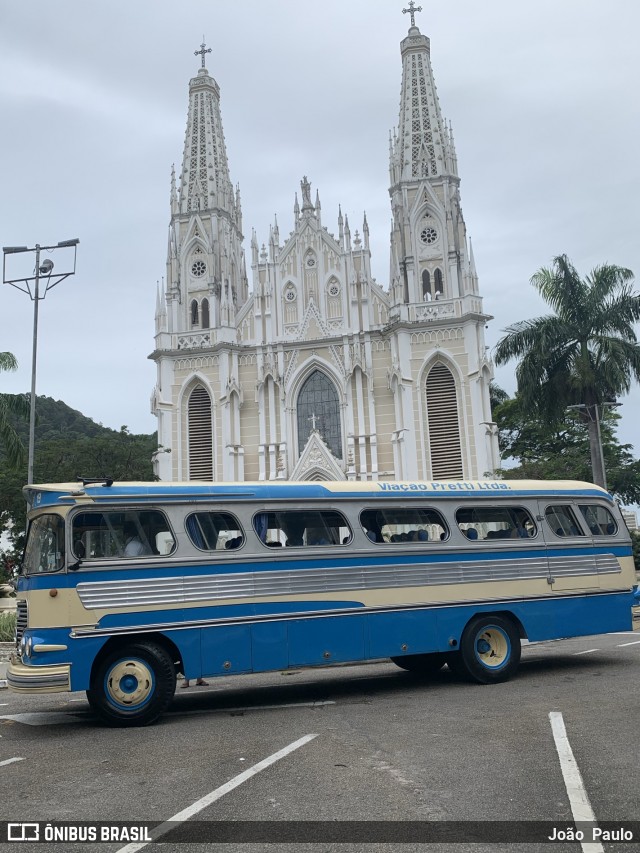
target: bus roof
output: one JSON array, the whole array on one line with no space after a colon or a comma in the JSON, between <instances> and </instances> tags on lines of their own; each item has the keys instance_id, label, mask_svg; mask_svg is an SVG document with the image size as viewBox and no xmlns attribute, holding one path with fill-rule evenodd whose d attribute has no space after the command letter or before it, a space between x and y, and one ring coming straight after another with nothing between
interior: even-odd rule
<instances>
[{"instance_id":1,"label":"bus roof","mask_svg":"<svg viewBox=\"0 0 640 853\"><path fill-rule=\"evenodd\" d=\"M332 497L371 499L392 499L413 497L442 498L482 498L540 496L550 497L569 496L590 496L613 500L605 490L591 483L574 481L488 480L465 481L332 481L206 482L201 481L179 482L116 482L37 484L24 486L23 492L32 509L54 505L84 504L93 502L116 504L223 500L227 501L260 500L322 499Z\"/></svg>"}]
</instances>

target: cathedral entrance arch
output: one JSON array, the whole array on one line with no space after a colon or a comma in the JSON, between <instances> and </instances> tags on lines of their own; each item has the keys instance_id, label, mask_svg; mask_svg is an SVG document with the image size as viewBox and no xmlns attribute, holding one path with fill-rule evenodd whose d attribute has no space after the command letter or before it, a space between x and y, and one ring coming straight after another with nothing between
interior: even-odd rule
<instances>
[{"instance_id":1,"label":"cathedral entrance arch","mask_svg":"<svg viewBox=\"0 0 640 853\"><path fill-rule=\"evenodd\" d=\"M325 373L320 370L316 369L307 378L300 389L297 400L298 455L302 453L311 435L315 430L319 433L333 455L337 459L343 459L342 444L342 431L339 394L334 384Z\"/></svg>"}]
</instances>

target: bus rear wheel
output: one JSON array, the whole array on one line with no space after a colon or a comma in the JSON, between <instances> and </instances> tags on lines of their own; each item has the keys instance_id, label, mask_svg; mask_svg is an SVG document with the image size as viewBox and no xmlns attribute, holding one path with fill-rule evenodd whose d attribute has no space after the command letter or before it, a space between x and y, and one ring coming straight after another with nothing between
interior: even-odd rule
<instances>
[{"instance_id":1,"label":"bus rear wheel","mask_svg":"<svg viewBox=\"0 0 640 853\"><path fill-rule=\"evenodd\" d=\"M430 653L426 654L407 655L395 657L391 657L391 661L399 667L412 673L426 676L434 674L443 668L447 660L446 654L442 653Z\"/></svg>"},{"instance_id":2,"label":"bus rear wheel","mask_svg":"<svg viewBox=\"0 0 640 853\"><path fill-rule=\"evenodd\" d=\"M161 645L151 642L138 642L112 650L100 661L93 673L87 696L91 708L107 725L123 727L146 726L156 721L169 706L175 693L176 673L174 664L169 654Z\"/></svg>"},{"instance_id":3,"label":"bus rear wheel","mask_svg":"<svg viewBox=\"0 0 640 853\"><path fill-rule=\"evenodd\" d=\"M459 676L483 684L499 683L508 680L517 670L521 655L521 645L518 630L510 619L500 616L477 616L469 622L462 635L459 652L449 653L447 661L449 668Z\"/></svg>"}]
</instances>

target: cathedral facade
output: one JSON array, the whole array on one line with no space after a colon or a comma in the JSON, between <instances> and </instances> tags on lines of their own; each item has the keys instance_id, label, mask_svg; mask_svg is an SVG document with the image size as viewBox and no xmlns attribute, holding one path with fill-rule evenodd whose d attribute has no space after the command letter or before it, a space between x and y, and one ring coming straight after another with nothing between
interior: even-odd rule
<instances>
[{"instance_id":1,"label":"cathedral facade","mask_svg":"<svg viewBox=\"0 0 640 853\"><path fill-rule=\"evenodd\" d=\"M293 232L282 240L277 221L270 227L268 244L261 247L252 233L250 282L244 251L240 191L231 184L221 118L219 86L206 70L203 44L201 68L190 82L187 129L181 172L172 175L170 224L166 281L158 294L154 359L158 372L151 407L158 420L159 448L153 461L160 480L383 479L477 479L500 466L488 395L493 370L483 341L486 321L474 262L461 209L458 168L452 131L442 117L431 68L429 39L416 27L412 2L411 28L401 44L402 74L399 125L390 138L390 192L392 215L389 280L384 287L372 277L367 220L354 233L340 210L335 235L323 226L320 199L305 176L295 198Z\"/></svg>"}]
</instances>

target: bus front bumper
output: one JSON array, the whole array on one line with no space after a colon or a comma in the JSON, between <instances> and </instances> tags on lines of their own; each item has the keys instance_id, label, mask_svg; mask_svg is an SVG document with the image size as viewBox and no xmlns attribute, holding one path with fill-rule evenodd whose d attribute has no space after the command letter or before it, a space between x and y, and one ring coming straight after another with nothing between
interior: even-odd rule
<instances>
[{"instance_id":1,"label":"bus front bumper","mask_svg":"<svg viewBox=\"0 0 640 853\"><path fill-rule=\"evenodd\" d=\"M7 671L7 687L16 693L42 693L65 692L70 691L70 664L64 664L33 666L26 666L19 661L17 657L12 656Z\"/></svg>"}]
</instances>

